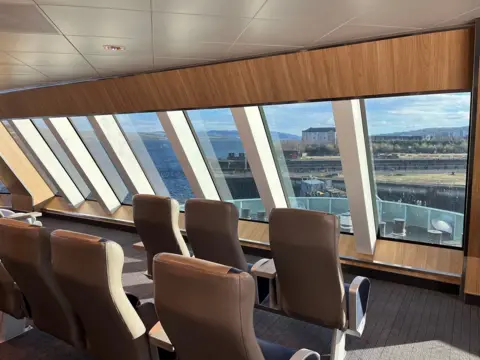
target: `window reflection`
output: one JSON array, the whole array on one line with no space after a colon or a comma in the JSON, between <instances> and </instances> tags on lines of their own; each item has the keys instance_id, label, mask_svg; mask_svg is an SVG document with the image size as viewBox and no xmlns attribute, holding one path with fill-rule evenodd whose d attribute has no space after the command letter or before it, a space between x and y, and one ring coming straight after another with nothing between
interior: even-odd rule
<instances>
[{"instance_id":1,"label":"window reflection","mask_svg":"<svg viewBox=\"0 0 480 360\"><path fill-rule=\"evenodd\" d=\"M116 115L117 120L134 153L142 168L146 174L156 194L164 196L170 196L178 201L183 205L187 199L194 197L188 181L158 118L157 113L141 113L137 114Z\"/></svg>"},{"instance_id":2,"label":"window reflection","mask_svg":"<svg viewBox=\"0 0 480 360\"><path fill-rule=\"evenodd\" d=\"M96 200L91 193L91 191L76 169L74 165L70 159L48 127L43 119L32 119L33 123L58 160L72 180L85 199L92 200Z\"/></svg>"},{"instance_id":3,"label":"window reflection","mask_svg":"<svg viewBox=\"0 0 480 360\"><path fill-rule=\"evenodd\" d=\"M343 176L342 166L337 141L336 130L330 101L313 103L290 104L266 106L263 107L264 117L283 182L284 189L288 196L291 207L335 213L339 218L342 232L353 232L352 224Z\"/></svg>"},{"instance_id":4,"label":"window reflection","mask_svg":"<svg viewBox=\"0 0 480 360\"><path fill-rule=\"evenodd\" d=\"M72 117L69 119L100 170L121 203L129 204L132 200L132 197L116 169L96 135L92 126L87 117Z\"/></svg>"},{"instance_id":5,"label":"window reflection","mask_svg":"<svg viewBox=\"0 0 480 360\"><path fill-rule=\"evenodd\" d=\"M249 164L230 109L214 109L210 110L200 110L186 111L202 151L206 159L221 198L225 201L231 201L239 208L240 218L266 221L266 213L251 172Z\"/></svg>"},{"instance_id":6,"label":"window reflection","mask_svg":"<svg viewBox=\"0 0 480 360\"><path fill-rule=\"evenodd\" d=\"M454 246L462 246L468 142L469 127L470 93L437 94L371 99L365 101L369 134L375 172L375 179L377 191L377 205L380 234L388 238L401 239Z\"/></svg>"}]
</instances>

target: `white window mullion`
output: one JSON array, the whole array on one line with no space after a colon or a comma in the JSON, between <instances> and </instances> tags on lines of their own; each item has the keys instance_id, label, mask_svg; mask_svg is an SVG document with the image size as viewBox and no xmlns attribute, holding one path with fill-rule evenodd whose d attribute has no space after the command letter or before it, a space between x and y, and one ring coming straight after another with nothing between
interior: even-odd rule
<instances>
[{"instance_id":1,"label":"white window mullion","mask_svg":"<svg viewBox=\"0 0 480 360\"><path fill-rule=\"evenodd\" d=\"M89 186L95 198L103 207L107 212L112 213L116 211L121 205L113 190L105 178L101 171L70 122L67 118L44 118L46 124L74 165L85 183Z\"/></svg>"},{"instance_id":2,"label":"white window mullion","mask_svg":"<svg viewBox=\"0 0 480 360\"><path fill-rule=\"evenodd\" d=\"M207 166L183 111L158 112L159 119L185 174L196 197L217 200L221 200Z\"/></svg>"},{"instance_id":3,"label":"white window mullion","mask_svg":"<svg viewBox=\"0 0 480 360\"><path fill-rule=\"evenodd\" d=\"M372 187L370 183L371 179L369 174L368 155L365 138L360 100L347 100L343 101L333 101L332 105L336 128L344 178L353 226L357 253L373 254L375 248L376 238L376 232L374 208L372 200Z\"/></svg>"},{"instance_id":4,"label":"white window mullion","mask_svg":"<svg viewBox=\"0 0 480 360\"><path fill-rule=\"evenodd\" d=\"M268 215L273 208L278 208L287 207L286 197L282 186L280 177L278 172L260 111L257 106L231 108L231 110L252 172L252 174L267 213Z\"/></svg>"},{"instance_id":5,"label":"white window mullion","mask_svg":"<svg viewBox=\"0 0 480 360\"><path fill-rule=\"evenodd\" d=\"M76 208L80 206L85 200L83 196L57 158L33 124L31 120L27 119L23 119L21 120L10 120L9 122L21 139L29 149L31 153L35 155L38 160L49 174L54 181L57 188L62 195L70 205Z\"/></svg>"},{"instance_id":6,"label":"white window mullion","mask_svg":"<svg viewBox=\"0 0 480 360\"><path fill-rule=\"evenodd\" d=\"M139 194L154 194L154 191L143 170L123 134L116 121L112 115L102 115L100 116L89 116L88 118L94 129L95 133L103 146L127 187L132 195Z\"/></svg>"}]
</instances>

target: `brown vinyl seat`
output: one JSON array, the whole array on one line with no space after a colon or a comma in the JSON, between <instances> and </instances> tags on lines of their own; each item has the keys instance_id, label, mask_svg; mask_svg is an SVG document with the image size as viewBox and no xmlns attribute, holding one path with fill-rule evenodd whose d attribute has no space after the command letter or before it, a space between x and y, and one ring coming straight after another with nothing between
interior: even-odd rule
<instances>
[{"instance_id":1,"label":"brown vinyl seat","mask_svg":"<svg viewBox=\"0 0 480 360\"><path fill-rule=\"evenodd\" d=\"M188 240L192 248L195 257L221 264L237 268L244 271L248 271L249 267L242 250L238 236L238 225L239 217L238 210L232 203L214 200L194 199L190 199L186 201L185 210L185 223Z\"/></svg>"},{"instance_id":2,"label":"brown vinyl seat","mask_svg":"<svg viewBox=\"0 0 480 360\"><path fill-rule=\"evenodd\" d=\"M81 348L85 346L83 332L65 296L62 292L54 276L51 261L51 254L50 233L47 229L27 223L9 219L0 219L0 258L4 266L24 295L28 304L30 316L33 320L35 327L60 339L76 347Z\"/></svg>"},{"instance_id":3,"label":"brown vinyl seat","mask_svg":"<svg viewBox=\"0 0 480 360\"><path fill-rule=\"evenodd\" d=\"M213 359L250 360L320 359L319 354L306 349L296 351L282 346L257 339L253 328L253 315L255 292L254 280L250 274L231 267L194 258L188 258L173 254L162 253L154 256L155 304L160 321L175 349L179 359L186 360L209 360Z\"/></svg>"},{"instance_id":4,"label":"brown vinyl seat","mask_svg":"<svg viewBox=\"0 0 480 360\"><path fill-rule=\"evenodd\" d=\"M278 208L271 211L269 226L270 244L275 265L280 289L280 307L288 315L295 318L329 328L335 329L332 344L331 360L341 359L345 355L344 344L346 332L360 337L365 325L370 285L369 279L357 276L351 284L344 283L339 256L338 246L339 242L339 222L336 215L310 210Z\"/></svg>"},{"instance_id":5,"label":"brown vinyl seat","mask_svg":"<svg viewBox=\"0 0 480 360\"><path fill-rule=\"evenodd\" d=\"M179 212L179 203L174 199L154 195L138 194L133 197L133 212L134 224L147 252L147 275L151 277L153 257L158 253L166 252L189 256L190 254L179 228L178 224Z\"/></svg>"},{"instance_id":6,"label":"brown vinyl seat","mask_svg":"<svg viewBox=\"0 0 480 360\"><path fill-rule=\"evenodd\" d=\"M85 331L89 352L98 360L150 360L150 348L145 326L125 292L122 285L122 271L124 263L124 256L123 249L117 243L94 236L62 230L57 230L52 233L52 262L54 272L63 291L72 305L74 311Z\"/></svg>"}]
</instances>

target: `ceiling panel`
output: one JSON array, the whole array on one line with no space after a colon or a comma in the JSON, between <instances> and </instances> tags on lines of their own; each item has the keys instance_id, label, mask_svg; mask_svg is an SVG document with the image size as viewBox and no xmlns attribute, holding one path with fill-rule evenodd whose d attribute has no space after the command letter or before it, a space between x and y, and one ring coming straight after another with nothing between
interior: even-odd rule
<instances>
[{"instance_id":1,"label":"ceiling panel","mask_svg":"<svg viewBox=\"0 0 480 360\"><path fill-rule=\"evenodd\" d=\"M9 55L5 53L0 52L0 65L10 64L13 65L18 64L16 65L22 64L21 62L15 59Z\"/></svg>"},{"instance_id":2,"label":"ceiling panel","mask_svg":"<svg viewBox=\"0 0 480 360\"><path fill-rule=\"evenodd\" d=\"M368 10L372 6L382 2L390 4L392 0L335 0L331 1L319 0L270 0L264 5L255 18L260 19L310 20L314 20L319 22L328 19L333 20L337 22L342 23Z\"/></svg>"},{"instance_id":3,"label":"ceiling panel","mask_svg":"<svg viewBox=\"0 0 480 360\"><path fill-rule=\"evenodd\" d=\"M228 56L232 58L246 57L251 56L257 56L267 54L271 54L289 52L293 52L302 49L302 47L284 46L276 46L260 45L246 44L236 43L228 52Z\"/></svg>"},{"instance_id":4,"label":"ceiling panel","mask_svg":"<svg viewBox=\"0 0 480 360\"><path fill-rule=\"evenodd\" d=\"M153 11L158 11L175 13L190 14L215 15L237 17L253 17L267 0L194 0L153 0Z\"/></svg>"},{"instance_id":5,"label":"ceiling panel","mask_svg":"<svg viewBox=\"0 0 480 360\"><path fill-rule=\"evenodd\" d=\"M191 15L181 14L153 13L154 37L155 42L171 43L184 42L234 42L249 23L250 19L244 18L231 18L215 16Z\"/></svg>"},{"instance_id":6,"label":"ceiling panel","mask_svg":"<svg viewBox=\"0 0 480 360\"><path fill-rule=\"evenodd\" d=\"M243 43L267 45L300 46L308 46L336 27L340 25L332 19L324 21L311 22L276 20L253 19L249 26L238 40L238 42Z\"/></svg>"},{"instance_id":7,"label":"ceiling panel","mask_svg":"<svg viewBox=\"0 0 480 360\"><path fill-rule=\"evenodd\" d=\"M39 73L35 74L23 75L14 74L8 75L4 74L0 74L0 84L4 84L23 85L41 83L45 82L49 79L43 75Z\"/></svg>"},{"instance_id":8,"label":"ceiling panel","mask_svg":"<svg viewBox=\"0 0 480 360\"><path fill-rule=\"evenodd\" d=\"M165 43L159 42L155 44L155 56L158 57L190 58L209 59L218 59L225 58L227 51L232 44L230 43L201 43L179 42L175 42Z\"/></svg>"},{"instance_id":9,"label":"ceiling panel","mask_svg":"<svg viewBox=\"0 0 480 360\"><path fill-rule=\"evenodd\" d=\"M28 66L22 65L0 65L0 74L3 75L11 75L9 74L16 75L21 75L38 74L38 72L34 69Z\"/></svg>"},{"instance_id":10,"label":"ceiling panel","mask_svg":"<svg viewBox=\"0 0 480 360\"><path fill-rule=\"evenodd\" d=\"M433 26L439 22L446 19L450 19L474 8L480 6L480 0L419 0L404 0L400 1L382 1L377 6L373 7L366 13L353 20L350 24L363 25L378 25L404 27L413 27L424 28Z\"/></svg>"},{"instance_id":11,"label":"ceiling panel","mask_svg":"<svg viewBox=\"0 0 480 360\"><path fill-rule=\"evenodd\" d=\"M35 4L9 3L0 3L0 32L25 33L44 33L59 34L55 28L45 17L42 12L40 12Z\"/></svg>"},{"instance_id":12,"label":"ceiling panel","mask_svg":"<svg viewBox=\"0 0 480 360\"><path fill-rule=\"evenodd\" d=\"M24 34L4 33L0 33L0 51L11 51L34 52L59 53L78 53L65 37L58 35L34 34Z\"/></svg>"},{"instance_id":13,"label":"ceiling panel","mask_svg":"<svg viewBox=\"0 0 480 360\"><path fill-rule=\"evenodd\" d=\"M86 55L86 59L96 68L100 68L107 69L110 67L120 66L125 67L131 66L133 68L137 66L140 67L144 67L153 66L153 57L151 56L134 55L116 56L89 55L88 55Z\"/></svg>"},{"instance_id":14,"label":"ceiling panel","mask_svg":"<svg viewBox=\"0 0 480 360\"><path fill-rule=\"evenodd\" d=\"M148 72L153 70L153 65L131 64L115 64L104 68L100 67L96 68L97 72L102 76L111 76L128 75L136 73Z\"/></svg>"},{"instance_id":15,"label":"ceiling panel","mask_svg":"<svg viewBox=\"0 0 480 360\"><path fill-rule=\"evenodd\" d=\"M200 59L196 59L188 58L190 59L174 58L154 58L154 70L158 70L170 68L190 66L204 64L215 61L214 60Z\"/></svg>"},{"instance_id":16,"label":"ceiling panel","mask_svg":"<svg viewBox=\"0 0 480 360\"><path fill-rule=\"evenodd\" d=\"M34 66L34 68L43 74L52 79L65 79L70 77L73 79L80 77L92 77L97 75L97 73L89 64L85 63L84 65L62 66Z\"/></svg>"},{"instance_id":17,"label":"ceiling panel","mask_svg":"<svg viewBox=\"0 0 480 360\"><path fill-rule=\"evenodd\" d=\"M139 10L150 11L150 0L35 0L40 5L58 5L81 6L88 7L109 8L118 9Z\"/></svg>"},{"instance_id":18,"label":"ceiling panel","mask_svg":"<svg viewBox=\"0 0 480 360\"><path fill-rule=\"evenodd\" d=\"M68 38L81 54L87 54L105 55L114 56L122 56L126 54L137 53L145 53L152 54L152 42L150 37L146 38L133 39L127 38L90 37L77 36L69 36ZM103 48L104 45L124 46L126 50L124 51L108 51Z\"/></svg>"},{"instance_id":19,"label":"ceiling panel","mask_svg":"<svg viewBox=\"0 0 480 360\"><path fill-rule=\"evenodd\" d=\"M35 66L35 65L40 66L44 65L47 66L54 66L58 65L63 66L70 66L88 64L85 60L81 55L77 54L63 54L41 53L12 52L8 53L19 60L28 65Z\"/></svg>"},{"instance_id":20,"label":"ceiling panel","mask_svg":"<svg viewBox=\"0 0 480 360\"><path fill-rule=\"evenodd\" d=\"M414 31L418 31L418 29L395 27L372 26L354 25L344 25L319 40L316 44L320 46L323 45L338 44L355 41L364 40L371 38L375 38L383 36L388 36L394 34L403 34L410 33Z\"/></svg>"},{"instance_id":21,"label":"ceiling panel","mask_svg":"<svg viewBox=\"0 0 480 360\"><path fill-rule=\"evenodd\" d=\"M151 15L149 12L107 9L61 6L54 6L46 5L41 7L50 18L65 35L97 36L110 37L143 38L151 36Z\"/></svg>"},{"instance_id":22,"label":"ceiling panel","mask_svg":"<svg viewBox=\"0 0 480 360\"><path fill-rule=\"evenodd\" d=\"M439 26L450 26L461 25L470 22L479 17L480 17L480 7L473 10L466 12L462 14L440 22L435 25Z\"/></svg>"}]
</instances>

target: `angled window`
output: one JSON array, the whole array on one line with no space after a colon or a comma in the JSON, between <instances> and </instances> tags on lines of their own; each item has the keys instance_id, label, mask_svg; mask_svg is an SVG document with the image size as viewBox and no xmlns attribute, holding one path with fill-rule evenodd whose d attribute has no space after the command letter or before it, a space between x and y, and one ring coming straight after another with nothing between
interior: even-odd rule
<instances>
[{"instance_id":1,"label":"angled window","mask_svg":"<svg viewBox=\"0 0 480 360\"><path fill-rule=\"evenodd\" d=\"M64 117L46 119L45 122L69 157L69 158L76 167L79 172L92 191L92 194L95 198L108 212L112 213L119 208L121 204L90 153L87 149L72 125L68 119Z\"/></svg>"},{"instance_id":2,"label":"angled window","mask_svg":"<svg viewBox=\"0 0 480 360\"><path fill-rule=\"evenodd\" d=\"M188 181L176 156L160 122L156 113L141 113L137 114L130 114L116 115L117 122L130 145L137 159L153 187L157 195L166 196L170 196L178 201L182 204L188 199L194 197Z\"/></svg>"},{"instance_id":3,"label":"angled window","mask_svg":"<svg viewBox=\"0 0 480 360\"><path fill-rule=\"evenodd\" d=\"M263 106L264 120L271 140L271 144L276 156L277 165L283 181L284 192L289 196L290 207L322 211L336 214L340 218L341 230L345 232L353 232L353 229L342 169L342 165L337 142L337 137L331 102L326 102L308 103Z\"/></svg>"},{"instance_id":4,"label":"angled window","mask_svg":"<svg viewBox=\"0 0 480 360\"><path fill-rule=\"evenodd\" d=\"M373 156L377 194L377 208L379 216L380 235L387 238L400 239L461 247L464 228L464 215L470 103L470 93L453 93L382 98L365 100L367 122Z\"/></svg>"},{"instance_id":5,"label":"angled window","mask_svg":"<svg viewBox=\"0 0 480 360\"><path fill-rule=\"evenodd\" d=\"M96 134L104 148L107 152L110 158L121 175L122 178L132 194L154 194L154 191L145 175L132 150L115 119L112 115L101 115L97 116L89 116L88 118Z\"/></svg>"},{"instance_id":6,"label":"angled window","mask_svg":"<svg viewBox=\"0 0 480 360\"><path fill-rule=\"evenodd\" d=\"M77 207L82 204L85 200L78 188L57 158L47 143L42 137L37 129L31 120L27 119L25 120L11 120L10 122L19 136L35 155L39 161L55 182L56 186L64 197L72 206ZM50 133L52 137L54 136Z\"/></svg>"},{"instance_id":7,"label":"angled window","mask_svg":"<svg viewBox=\"0 0 480 360\"><path fill-rule=\"evenodd\" d=\"M224 201L231 201L239 208L240 218L266 220L266 213L246 157L244 148L237 129L230 109L213 109L211 110L194 110L186 112L198 140L199 145L209 166L219 194Z\"/></svg>"},{"instance_id":8,"label":"angled window","mask_svg":"<svg viewBox=\"0 0 480 360\"><path fill-rule=\"evenodd\" d=\"M87 117L71 117L70 120L73 126L103 174L103 175L110 185L121 203L131 204L132 197L126 186L102 145L96 136L94 131Z\"/></svg>"},{"instance_id":9,"label":"angled window","mask_svg":"<svg viewBox=\"0 0 480 360\"><path fill-rule=\"evenodd\" d=\"M91 195L91 191L71 161L68 156L62 148L55 137L50 130L43 119L37 119L32 119L32 121L37 130L41 135L67 173L83 196L85 198L89 200L97 200Z\"/></svg>"},{"instance_id":10,"label":"angled window","mask_svg":"<svg viewBox=\"0 0 480 360\"><path fill-rule=\"evenodd\" d=\"M53 193L57 196L61 196L61 195L54 181L50 175L43 166L39 160L22 139L15 131L11 124L7 120L1 121L5 127L24 154L28 159L36 170L47 184Z\"/></svg>"}]
</instances>

